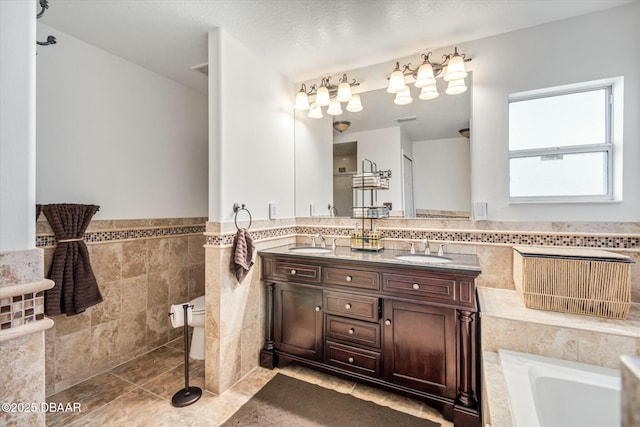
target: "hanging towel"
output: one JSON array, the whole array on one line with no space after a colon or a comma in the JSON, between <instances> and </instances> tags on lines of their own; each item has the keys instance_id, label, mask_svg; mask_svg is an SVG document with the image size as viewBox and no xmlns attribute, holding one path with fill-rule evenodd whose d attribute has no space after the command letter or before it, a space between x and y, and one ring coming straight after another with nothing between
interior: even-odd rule
<instances>
[{"instance_id":1,"label":"hanging towel","mask_svg":"<svg viewBox=\"0 0 640 427\"><path fill-rule=\"evenodd\" d=\"M54 252L52 265L48 277L55 282L54 288L45 291L45 314L54 315L65 313L69 316L77 314L102 301L102 297L95 277L91 267L89 255L83 236L94 214L98 211L99 207L95 205L65 204L51 204L43 206L43 211L58 241Z\"/></svg>"},{"instance_id":2,"label":"hanging towel","mask_svg":"<svg viewBox=\"0 0 640 427\"><path fill-rule=\"evenodd\" d=\"M237 232L234 243L232 254L232 262L231 269L239 283L243 281L254 263L252 260L255 249L255 246L252 238L248 231L244 228L240 228Z\"/></svg>"}]
</instances>

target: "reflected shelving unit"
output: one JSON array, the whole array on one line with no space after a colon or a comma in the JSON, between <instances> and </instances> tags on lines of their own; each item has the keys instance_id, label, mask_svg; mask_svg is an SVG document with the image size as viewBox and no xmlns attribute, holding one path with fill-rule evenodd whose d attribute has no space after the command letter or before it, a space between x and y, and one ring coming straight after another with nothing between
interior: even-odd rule
<instances>
[{"instance_id":1,"label":"reflected shelving unit","mask_svg":"<svg viewBox=\"0 0 640 427\"><path fill-rule=\"evenodd\" d=\"M377 198L377 194L378 190L382 190L389 189L389 180L391 176L391 170L378 170L376 163L367 159L363 159L361 173L353 175L352 182L352 186L355 205L352 208L352 218L360 220L352 233L350 246L352 250L379 251L383 249L383 241L375 226L374 220L389 217L389 207L379 205ZM367 173L365 167L368 163L369 170Z\"/></svg>"}]
</instances>

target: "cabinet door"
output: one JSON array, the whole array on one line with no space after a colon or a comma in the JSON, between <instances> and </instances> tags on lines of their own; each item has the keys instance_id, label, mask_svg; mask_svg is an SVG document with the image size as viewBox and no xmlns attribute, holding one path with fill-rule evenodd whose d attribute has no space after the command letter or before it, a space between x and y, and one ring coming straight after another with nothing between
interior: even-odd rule
<instances>
[{"instance_id":1,"label":"cabinet door","mask_svg":"<svg viewBox=\"0 0 640 427\"><path fill-rule=\"evenodd\" d=\"M322 290L301 285L277 283L274 301L274 329L275 347L281 351L315 360L321 360L323 353L322 344L323 340L322 333L323 317L322 302Z\"/></svg>"},{"instance_id":2,"label":"cabinet door","mask_svg":"<svg viewBox=\"0 0 640 427\"><path fill-rule=\"evenodd\" d=\"M456 309L431 306L384 299L383 353L384 363L384 378L388 381L442 396L456 398Z\"/></svg>"}]
</instances>

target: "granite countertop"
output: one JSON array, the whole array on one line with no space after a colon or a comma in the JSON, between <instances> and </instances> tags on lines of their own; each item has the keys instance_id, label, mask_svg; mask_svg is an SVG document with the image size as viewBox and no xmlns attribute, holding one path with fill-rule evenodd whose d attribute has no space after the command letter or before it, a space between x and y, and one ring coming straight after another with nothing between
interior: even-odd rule
<instances>
[{"instance_id":1,"label":"granite countertop","mask_svg":"<svg viewBox=\"0 0 640 427\"><path fill-rule=\"evenodd\" d=\"M301 245L287 245L261 250L258 253L262 255L284 255L304 259L311 259L325 261L338 260L342 261L357 262L368 264L378 264L410 266L410 267L430 270L451 271L451 270L477 273L481 272L477 257L478 256L471 254L444 253L444 258L450 259L452 262L440 263L425 263L402 260L395 258L398 255L411 255L409 251L405 251L385 249L378 252L353 250L348 247L338 246L335 251L330 251L326 253L303 253L292 251L291 248L301 247ZM433 251L431 255L438 256ZM417 250L416 255L422 254Z\"/></svg>"}]
</instances>

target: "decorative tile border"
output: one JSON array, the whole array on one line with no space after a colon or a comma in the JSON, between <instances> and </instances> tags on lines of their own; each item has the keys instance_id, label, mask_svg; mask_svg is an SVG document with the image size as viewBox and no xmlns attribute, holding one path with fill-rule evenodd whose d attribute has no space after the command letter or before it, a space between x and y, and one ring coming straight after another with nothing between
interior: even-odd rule
<instances>
[{"instance_id":1,"label":"decorative tile border","mask_svg":"<svg viewBox=\"0 0 640 427\"><path fill-rule=\"evenodd\" d=\"M444 241L454 243L513 245L526 245L622 249L640 250L640 236L619 234L603 235L584 233L521 232L515 231L460 230L404 229L379 228L382 238L406 240L423 240ZM314 235L318 233L327 236L350 237L352 227L327 227L298 226L290 227L265 229L251 232L253 238L258 241L279 237ZM233 244L234 233L217 234L207 233L207 245L218 246L228 246Z\"/></svg>"},{"instance_id":2,"label":"decorative tile border","mask_svg":"<svg viewBox=\"0 0 640 427\"><path fill-rule=\"evenodd\" d=\"M31 293L0 299L0 330L9 329L25 325L34 321L44 319L44 290L36 293Z\"/></svg>"},{"instance_id":3,"label":"decorative tile border","mask_svg":"<svg viewBox=\"0 0 640 427\"><path fill-rule=\"evenodd\" d=\"M147 228L107 231L86 232L84 236L84 241L88 243L111 242L124 240L139 239L162 237L171 237L194 234L203 234L205 231L205 225L195 225L193 226L161 227L155 228ZM48 235L37 235L36 240L36 247L49 247L57 245L57 240L54 235L46 234Z\"/></svg>"}]
</instances>

